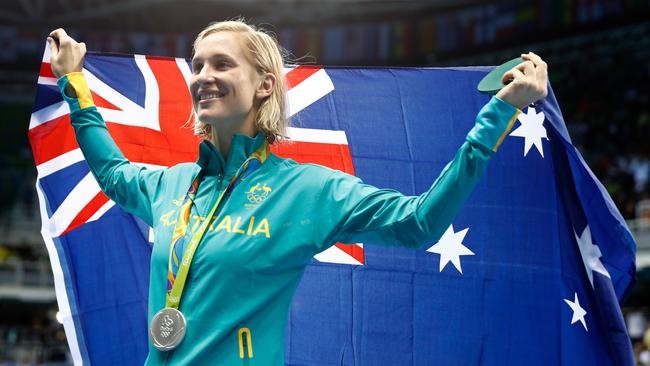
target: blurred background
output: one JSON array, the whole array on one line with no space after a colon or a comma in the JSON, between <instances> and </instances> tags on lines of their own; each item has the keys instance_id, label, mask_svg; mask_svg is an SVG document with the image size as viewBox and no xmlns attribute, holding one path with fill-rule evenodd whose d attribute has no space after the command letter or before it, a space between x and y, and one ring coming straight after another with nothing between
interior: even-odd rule
<instances>
[{"instance_id":1,"label":"blurred background","mask_svg":"<svg viewBox=\"0 0 650 366\"><path fill-rule=\"evenodd\" d=\"M40 234L40 216L34 187L36 172L27 137L27 132L46 35L55 27L65 27L76 39L85 41L89 50L183 57L189 57L194 36L210 22L241 16L274 32L293 60L329 65L446 66L497 65L529 50L541 55L549 65L551 83L573 140L600 181L605 185L638 241L637 282L623 309L639 364L650 365L650 236L650 0L548 0L510 1L432 0L320 0L20 0L0 2L0 135L4 138L0 148L0 365L69 365L69 357L63 328L57 320L57 307L48 255Z\"/></svg>"}]
</instances>

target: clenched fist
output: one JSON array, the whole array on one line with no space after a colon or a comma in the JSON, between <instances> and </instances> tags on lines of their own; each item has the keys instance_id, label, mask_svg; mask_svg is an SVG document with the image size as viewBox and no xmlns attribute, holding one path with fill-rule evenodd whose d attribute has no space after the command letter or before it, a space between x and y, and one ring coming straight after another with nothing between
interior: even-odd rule
<instances>
[{"instance_id":1,"label":"clenched fist","mask_svg":"<svg viewBox=\"0 0 650 366\"><path fill-rule=\"evenodd\" d=\"M531 52L527 54L522 54L523 62L507 72L503 75L502 82L512 81L499 91L496 96L520 109L522 109L532 103L547 96L548 92L547 87L548 80L547 65L539 56Z\"/></svg>"},{"instance_id":2,"label":"clenched fist","mask_svg":"<svg viewBox=\"0 0 650 366\"><path fill-rule=\"evenodd\" d=\"M52 71L57 78L72 72L78 72L82 71L84 59L86 52L86 46L84 42L79 43L69 36L67 34L63 29L59 28L51 32L48 37L47 40L51 50L51 57L50 61Z\"/></svg>"}]
</instances>

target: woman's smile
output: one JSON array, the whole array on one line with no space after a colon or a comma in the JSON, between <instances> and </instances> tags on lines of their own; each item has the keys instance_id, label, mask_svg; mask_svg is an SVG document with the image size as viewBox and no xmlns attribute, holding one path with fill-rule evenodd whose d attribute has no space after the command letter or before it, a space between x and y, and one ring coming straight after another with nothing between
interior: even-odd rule
<instances>
[{"instance_id":1,"label":"woman's smile","mask_svg":"<svg viewBox=\"0 0 650 366\"><path fill-rule=\"evenodd\" d=\"M218 91L216 92L205 92L199 93L198 98L200 102L207 102L218 99L222 98L226 94Z\"/></svg>"},{"instance_id":2,"label":"woman's smile","mask_svg":"<svg viewBox=\"0 0 650 366\"><path fill-rule=\"evenodd\" d=\"M198 99L198 103L199 107L202 107L217 101L223 98L226 94L222 92L216 91L208 91L204 92L199 92L196 99Z\"/></svg>"}]
</instances>

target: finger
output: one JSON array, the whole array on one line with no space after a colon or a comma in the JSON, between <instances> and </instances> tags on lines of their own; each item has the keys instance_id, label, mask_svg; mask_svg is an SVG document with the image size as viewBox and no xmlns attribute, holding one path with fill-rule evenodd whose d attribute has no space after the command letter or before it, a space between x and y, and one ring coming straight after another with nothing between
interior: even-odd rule
<instances>
[{"instance_id":1,"label":"finger","mask_svg":"<svg viewBox=\"0 0 650 366\"><path fill-rule=\"evenodd\" d=\"M61 29L62 28L58 28L50 32L48 36L50 37L54 37Z\"/></svg>"},{"instance_id":2,"label":"finger","mask_svg":"<svg viewBox=\"0 0 650 366\"><path fill-rule=\"evenodd\" d=\"M56 46L51 48L54 50L55 48L58 53L59 45L59 37L63 34L61 33L62 29L60 28L54 30L48 35L48 39L52 38L52 43L50 44Z\"/></svg>"},{"instance_id":3,"label":"finger","mask_svg":"<svg viewBox=\"0 0 650 366\"><path fill-rule=\"evenodd\" d=\"M543 90L544 94L548 93L547 92L548 80L547 71L537 72L537 82L539 87Z\"/></svg>"},{"instance_id":4,"label":"finger","mask_svg":"<svg viewBox=\"0 0 650 366\"><path fill-rule=\"evenodd\" d=\"M67 48L77 43L74 39L67 34L64 29L60 28L51 33L50 35L58 44L59 48Z\"/></svg>"},{"instance_id":5,"label":"finger","mask_svg":"<svg viewBox=\"0 0 650 366\"><path fill-rule=\"evenodd\" d=\"M536 68L543 69L547 70L547 63L543 61L541 57L536 54L532 52L527 53L529 54L522 55L522 57L526 56L526 58L534 63Z\"/></svg>"},{"instance_id":6,"label":"finger","mask_svg":"<svg viewBox=\"0 0 650 366\"><path fill-rule=\"evenodd\" d=\"M503 74L502 81L505 84L510 82L514 80L521 80L525 79L525 75L519 70L517 66Z\"/></svg>"},{"instance_id":7,"label":"finger","mask_svg":"<svg viewBox=\"0 0 650 366\"><path fill-rule=\"evenodd\" d=\"M503 74L501 81L504 84L508 84L514 79L511 69Z\"/></svg>"},{"instance_id":8,"label":"finger","mask_svg":"<svg viewBox=\"0 0 650 366\"><path fill-rule=\"evenodd\" d=\"M57 28L48 35L53 38L56 42L57 41L62 37L68 36L64 29L60 28Z\"/></svg>"},{"instance_id":9,"label":"finger","mask_svg":"<svg viewBox=\"0 0 650 366\"><path fill-rule=\"evenodd\" d=\"M515 68L523 73L523 74L528 75L531 73L529 65L533 63L532 62L528 60L526 60L519 64L514 67ZM533 68L534 70L534 65Z\"/></svg>"},{"instance_id":10,"label":"finger","mask_svg":"<svg viewBox=\"0 0 650 366\"><path fill-rule=\"evenodd\" d=\"M81 50L84 55L86 52L87 51L85 42L80 42L79 45Z\"/></svg>"},{"instance_id":11,"label":"finger","mask_svg":"<svg viewBox=\"0 0 650 366\"><path fill-rule=\"evenodd\" d=\"M516 68L512 70L513 74L513 78L516 80L525 80L526 78L526 76L518 69Z\"/></svg>"},{"instance_id":12,"label":"finger","mask_svg":"<svg viewBox=\"0 0 650 366\"><path fill-rule=\"evenodd\" d=\"M523 67L523 62L519 64L518 64L511 69L504 73L502 77L502 83L507 84L513 81L514 79L513 70L518 69L518 70Z\"/></svg>"},{"instance_id":13,"label":"finger","mask_svg":"<svg viewBox=\"0 0 650 366\"><path fill-rule=\"evenodd\" d=\"M523 70L519 68L518 69L522 71L524 75L535 78L536 76L535 74L536 72L535 66L532 61L528 60L522 64Z\"/></svg>"}]
</instances>

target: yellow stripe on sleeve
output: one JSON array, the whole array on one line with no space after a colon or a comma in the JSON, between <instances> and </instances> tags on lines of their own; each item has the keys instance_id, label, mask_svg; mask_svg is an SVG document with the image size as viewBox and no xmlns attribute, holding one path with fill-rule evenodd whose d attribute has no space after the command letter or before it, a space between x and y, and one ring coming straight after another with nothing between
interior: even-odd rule
<instances>
[{"instance_id":1,"label":"yellow stripe on sleeve","mask_svg":"<svg viewBox=\"0 0 650 366\"><path fill-rule=\"evenodd\" d=\"M493 152L496 152L499 147L505 138L512 128L519 115L522 111L518 109L517 110L508 123L506 128L504 132L501 135L492 149Z\"/></svg>"}]
</instances>

